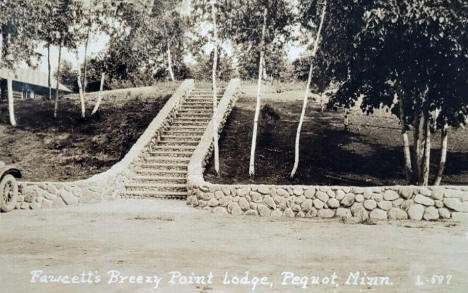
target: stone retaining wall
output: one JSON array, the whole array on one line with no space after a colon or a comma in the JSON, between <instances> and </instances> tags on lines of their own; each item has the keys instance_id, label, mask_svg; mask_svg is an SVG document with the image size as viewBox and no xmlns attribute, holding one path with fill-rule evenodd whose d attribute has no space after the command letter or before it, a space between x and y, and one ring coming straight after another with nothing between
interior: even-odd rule
<instances>
[{"instance_id":1,"label":"stone retaining wall","mask_svg":"<svg viewBox=\"0 0 468 293\"><path fill-rule=\"evenodd\" d=\"M69 182L19 182L19 199L16 208L21 209L33 209L59 207L70 205L77 205L80 203L92 203L119 197L124 188L124 184L134 175L133 169L147 152L151 150L152 145L157 144L160 134L169 126L176 115L184 99L194 87L194 80L185 80L177 89L130 150L122 160L114 165L108 170L84 180Z\"/></svg>"},{"instance_id":2,"label":"stone retaining wall","mask_svg":"<svg viewBox=\"0 0 468 293\"><path fill-rule=\"evenodd\" d=\"M205 167L211 156L213 146L212 141L212 121L204 134L200 143L191 158L188 169L188 193L187 204L222 214L267 216L280 217L316 217L327 218L338 217L345 218L352 222L362 222L369 219L376 220L439 220L443 219L468 220L468 186L452 186L430 187L407 186L369 187L325 186L267 185L223 185L206 182L203 177ZM238 84L231 81L219 105L217 114L218 118L216 122L219 130L221 131L235 103Z\"/></svg>"},{"instance_id":3,"label":"stone retaining wall","mask_svg":"<svg viewBox=\"0 0 468 293\"><path fill-rule=\"evenodd\" d=\"M348 218L353 221L360 222L370 219L377 220L402 220L406 219L423 220L453 219L457 220L468 219L468 187L447 186L441 187L396 186L384 187L302 186L252 185L225 185L206 183L192 187L187 203L193 206L211 210L218 213L238 215L246 215L300 217L313 217L330 218L335 217Z\"/></svg>"}]
</instances>

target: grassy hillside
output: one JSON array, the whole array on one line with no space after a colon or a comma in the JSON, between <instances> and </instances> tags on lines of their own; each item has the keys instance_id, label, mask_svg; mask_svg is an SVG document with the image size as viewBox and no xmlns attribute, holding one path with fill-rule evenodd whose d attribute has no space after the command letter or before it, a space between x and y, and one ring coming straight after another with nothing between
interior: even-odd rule
<instances>
[{"instance_id":1,"label":"grassy hillside","mask_svg":"<svg viewBox=\"0 0 468 293\"><path fill-rule=\"evenodd\" d=\"M67 96L59 102L59 115L58 119L53 118L53 101L39 100L16 101L15 109L18 125L15 129L7 124L8 118L6 103L0 103L0 161L17 164L23 172L24 179L30 181L55 180L72 180L85 178L106 170L124 156L156 115L176 88L177 84L162 84L156 87L156 96L151 88L128 89L105 92L100 110L95 116L81 120L79 98L75 95ZM95 94L86 95L87 109L88 116L90 114L95 102Z\"/></svg>"}]
</instances>

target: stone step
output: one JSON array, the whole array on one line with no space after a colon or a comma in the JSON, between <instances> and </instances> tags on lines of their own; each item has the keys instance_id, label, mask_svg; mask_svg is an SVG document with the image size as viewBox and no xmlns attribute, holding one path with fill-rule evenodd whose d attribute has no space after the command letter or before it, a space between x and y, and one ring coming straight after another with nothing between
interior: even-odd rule
<instances>
[{"instance_id":1,"label":"stone step","mask_svg":"<svg viewBox=\"0 0 468 293\"><path fill-rule=\"evenodd\" d=\"M158 184L171 184L169 183L178 184L186 184L187 180L186 177L163 176L161 176L149 175L141 175L133 177L133 181L136 183Z\"/></svg>"},{"instance_id":2,"label":"stone step","mask_svg":"<svg viewBox=\"0 0 468 293\"><path fill-rule=\"evenodd\" d=\"M212 115L207 115L207 117L193 116L187 115L185 116L179 116L173 121L191 121L206 122L208 123L211 119Z\"/></svg>"},{"instance_id":3,"label":"stone step","mask_svg":"<svg viewBox=\"0 0 468 293\"><path fill-rule=\"evenodd\" d=\"M152 148L153 151L166 151L179 152L192 151L196 149L196 146L174 145L175 146L162 145L158 145Z\"/></svg>"},{"instance_id":4,"label":"stone step","mask_svg":"<svg viewBox=\"0 0 468 293\"><path fill-rule=\"evenodd\" d=\"M180 110L201 110L212 111L213 107L213 105L212 104L200 105L190 105L184 104L181 108Z\"/></svg>"},{"instance_id":5,"label":"stone step","mask_svg":"<svg viewBox=\"0 0 468 293\"><path fill-rule=\"evenodd\" d=\"M206 117L210 117L212 114L212 109L202 108L181 108L178 112L178 114L182 115L201 116ZM200 115L201 114L203 115Z\"/></svg>"},{"instance_id":6,"label":"stone step","mask_svg":"<svg viewBox=\"0 0 468 293\"><path fill-rule=\"evenodd\" d=\"M186 179L187 174L187 170L179 170L157 169L137 168L139 169L135 169L135 172L140 175L145 176L166 176L182 178Z\"/></svg>"},{"instance_id":7,"label":"stone step","mask_svg":"<svg viewBox=\"0 0 468 293\"><path fill-rule=\"evenodd\" d=\"M197 141L179 140L181 141L173 140L168 141L166 140L161 140L157 146L154 147L161 146L166 146L170 147L179 146L197 146L199 142Z\"/></svg>"},{"instance_id":8,"label":"stone step","mask_svg":"<svg viewBox=\"0 0 468 293\"><path fill-rule=\"evenodd\" d=\"M174 126L184 126L188 125L188 126L192 125L197 126L201 126L206 127L208 123L208 121L204 122L184 121L179 121L175 120L172 124Z\"/></svg>"},{"instance_id":9,"label":"stone step","mask_svg":"<svg viewBox=\"0 0 468 293\"><path fill-rule=\"evenodd\" d=\"M171 125L171 127L166 131L171 131L175 130L180 131L188 131L203 132L206 128L206 126L199 126L181 125L183 126L175 125Z\"/></svg>"},{"instance_id":10,"label":"stone step","mask_svg":"<svg viewBox=\"0 0 468 293\"><path fill-rule=\"evenodd\" d=\"M166 184L160 183L151 184L153 183L129 183L125 185L126 191L167 191L179 191L179 192L183 191L187 192L187 185L185 184L169 183Z\"/></svg>"},{"instance_id":11,"label":"stone step","mask_svg":"<svg viewBox=\"0 0 468 293\"><path fill-rule=\"evenodd\" d=\"M169 163L142 163L137 166L140 167L136 170L139 170L149 172L157 172L158 170L173 171L182 171L186 172L187 170L188 164L184 163L171 162Z\"/></svg>"},{"instance_id":12,"label":"stone step","mask_svg":"<svg viewBox=\"0 0 468 293\"><path fill-rule=\"evenodd\" d=\"M204 130L186 130L169 129L162 135L169 135L186 136L201 137L201 136L204 132Z\"/></svg>"},{"instance_id":13,"label":"stone step","mask_svg":"<svg viewBox=\"0 0 468 293\"><path fill-rule=\"evenodd\" d=\"M189 97L184 100L184 103L192 103L196 102L207 103L212 103L213 99L208 97ZM218 102L222 99L221 98L217 98Z\"/></svg>"},{"instance_id":14,"label":"stone step","mask_svg":"<svg viewBox=\"0 0 468 293\"><path fill-rule=\"evenodd\" d=\"M159 191L125 191L122 195L123 198L144 198L165 199L186 199L187 195L187 192L183 191L167 191L163 192Z\"/></svg>"},{"instance_id":15,"label":"stone step","mask_svg":"<svg viewBox=\"0 0 468 293\"><path fill-rule=\"evenodd\" d=\"M166 151L154 150L149 152L150 157L149 155L147 158L162 157L166 156L169 157L191 157L191 156L193 152L191 151Z\"/></svg>"},{"instance_id":16,"label":"stone step","mask_svg":"<svg viewBox=\"0 0 468 293\"><path fill-rule=\"evenodd\" d=\"M198 144L201 137L201 135L197 136L189 136L171 135L163 135L165 136L161 136L161 142L171 142L178 141L178 142L182 141L186 141Z\"/></svg>"},{"instance_id":17,"label":"stone step","mask_svg":"<svg viewBox=\"0 0 468 293\"><path fill-rule=\"evenodd\" d=\"M190 160L190 157L179 157L173 156L169 157L165 156L149 156L145 158L145 163L183 163L184 161L187 165Z\"/></svg>"}]
</instances>

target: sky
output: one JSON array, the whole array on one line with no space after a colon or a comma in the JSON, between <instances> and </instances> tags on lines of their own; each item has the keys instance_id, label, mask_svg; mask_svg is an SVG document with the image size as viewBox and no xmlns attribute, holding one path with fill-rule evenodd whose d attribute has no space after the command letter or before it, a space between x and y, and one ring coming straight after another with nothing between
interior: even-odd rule
<instances>
[{"instance_id":1,"label":"sky","mask_svg":"<svg viewBox=\"0 0 468 293\"><path fill-rule=\"evenodd\" d=\"M91 35L88 45L88 58L95 56L100 52L106 49L109 38L106 34L99 34L97 35ZM79 60L78 64L75 50L62 49L62 59L71 62L75 68L79 63L83 63L84 59L84 44L78 48ZM297 59L305 50L304 46L299 46L292 44L287 44L286 47L287 56L290 61ZM43 56L39 62L38 66L38 70L42 72L47 72L47 49L45 45L39 47L37 51ZM51 67L56 69L58 60L58 47L52 46L51 49ZM185 0L181 8L181 12L184 12L190 14L191 0ZM210 43L203 47L206 53L207 53L211 50L212 46ZM183 60L187 63L193 62L193 58L188 56ZM207 24L205 27L206 33L207 35L211 29L211 25ZM228 46L225 50L229 53L233 49Z\"/></svg>"}]
</instances>

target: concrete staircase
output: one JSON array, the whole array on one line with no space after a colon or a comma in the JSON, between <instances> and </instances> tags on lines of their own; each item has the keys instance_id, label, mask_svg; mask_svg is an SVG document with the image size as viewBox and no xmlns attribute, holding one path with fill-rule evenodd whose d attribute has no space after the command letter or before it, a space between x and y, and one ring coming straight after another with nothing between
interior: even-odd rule
<instances>
[{"instance_id":1,"label":"concrete staircase","mask_svg":"<svg viewBox=\"0 0 468 293\"><path fill-rule=\"evenodd\" d=\"M183 102L181 107L171 125L160 137L159 143L151 148L149 153L135 169L136 176L134 176L130 182L125 185L125 191L121 196L128 198L154 198L177 199L186 199L187 195L187 168L190 158L212 117L213 111L213 91L209 88L200 88L192 90L190 94ZM218 89L218 103L221 98L224 89Z\"/></svg>"}]
</instances>

